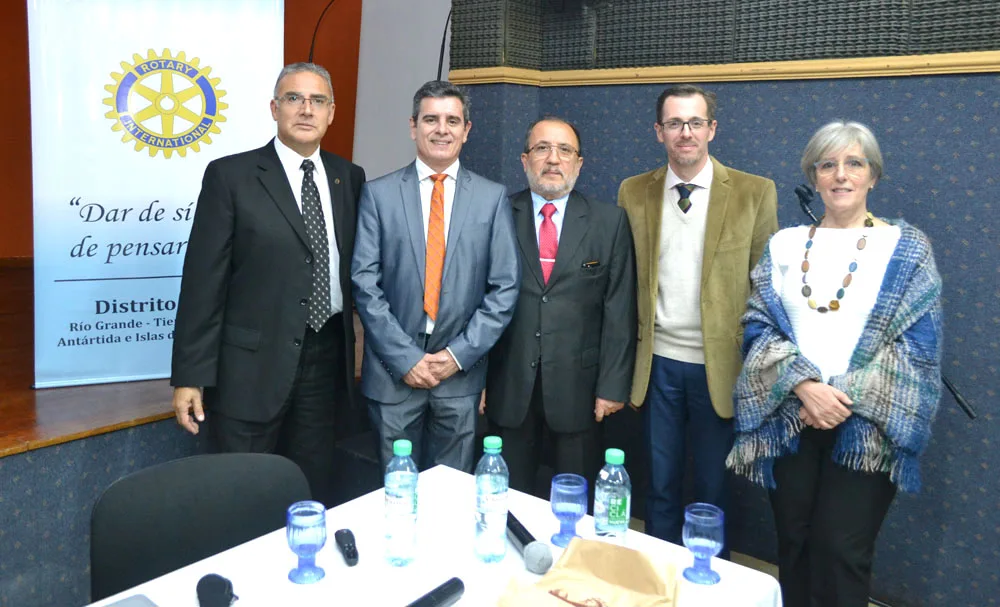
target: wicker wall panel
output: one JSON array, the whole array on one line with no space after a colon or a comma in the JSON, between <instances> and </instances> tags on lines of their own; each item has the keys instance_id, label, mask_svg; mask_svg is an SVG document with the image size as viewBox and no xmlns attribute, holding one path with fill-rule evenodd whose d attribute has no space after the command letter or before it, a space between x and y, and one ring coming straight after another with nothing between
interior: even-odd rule
<instances>
[{"instance_id":1,"label":"wicker wall panel","mask_svg":"<svg viewBox=\"0 0 1000 607\"><path fill-rule=\"evenodd\" d=\"M853 0L847 3L840 0L743 0L738 3L736 22L734 57L735 62L781 61L846 57L907 55L909 42L909 3L902 0Z\"/></svg>"},{"instance_id":2,"label":"wicker wall panel","mask_svg":"<svg viewBox=\"0 0 1000 607\"><path fill-rule=\"evenodd\" d=\"M1000 49L1000 0L722 0L466 0L453 0L451 64L455 69L498 66L551 70L734 63L926 54Z\"/></svg>"},{"instance_id":3,"label":"wicker wall panel","mask_svg":"<svg viewBox=\"0 0 1000 607\"><path fill-rule=\"evenodd\" d=\"M600 9L597 31L597 67L602 68L681 65L694 64L729 63L733 61L733 40L737 0L705 0L697 3L686 0L670 0L658 2L648 2L641 0L619 0Z\"/></svg>"}]
</instances>

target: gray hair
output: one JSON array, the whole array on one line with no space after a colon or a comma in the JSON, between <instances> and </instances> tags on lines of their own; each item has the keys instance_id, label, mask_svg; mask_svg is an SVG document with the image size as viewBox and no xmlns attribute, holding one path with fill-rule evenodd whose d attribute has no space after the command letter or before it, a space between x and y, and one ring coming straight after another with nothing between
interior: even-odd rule
<instances>
[{"instance_id":1,"label":"gray hair","mask_svg":"<svg viewBox=\"0 0 1000 607\"><path fill-rule=\"evenodd\" d=\"M274 87L274 98L278 97L280 84L283 78L295 74L305 72L309 72L317 75L324 79L328 86L331 93L331 102L333 99L333 87L331 78L329 72L323 67L314 63L302 62L298 62L284 66L279 74Z\"/></svg>"},{"instance_id":2,"label":"gray hair","mask_svg":"<svg viewBox=\"0 0 1000 607\"><path fill-rule=\"evenodd\" d=\"M414 93L412 108L412 118L415 122L419 116L420 108L422 101L427 98L446 98L451 97L456 98L461 102L463 110L463 117L466 124L470 122L470 101L466 92L461 88L447 81L435 81L427 81Z\"/></svg>"},{"instance_id":3,"label":"gray hair","mask_svg":"<svg viewBox=\"0 0 1000 607\"><path fill-rule=\"evenodd\" d=\"M852 121L837 120L829 123L820 128L811 138L805 148L801 161L801 168L814 187L816 183L816 175L815 164L832 153L838 152L858 143L870 167L873 180L877 181L882 177L883 160L879 145L872 131L866 126L860 123Z\"/></svg>"}]
</instances>

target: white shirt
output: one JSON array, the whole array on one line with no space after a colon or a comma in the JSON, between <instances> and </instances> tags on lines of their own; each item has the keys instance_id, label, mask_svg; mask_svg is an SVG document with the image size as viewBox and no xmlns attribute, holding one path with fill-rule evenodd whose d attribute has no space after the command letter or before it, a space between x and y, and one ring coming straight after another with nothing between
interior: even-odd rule
<instances>
[{"instance_id":1,"label":"white shirt","mask_svg":"<svg viewBox=\"0 0 1000 607\"><path fill-rule=\"evenodd\" d=\"M437 173L417 157L415 163L419 186L423 224L423 234L426 242L429 225L431 206L431 200L434 182L431 176ZM456 188L458 171L460 162L457 160L442 172L448 176L444 180L444 235L446 247L445 257L447 258L447 245L449 228ZM428 317L426 321L425 333L429 335L433 332L435 322Z\"/></svg>"},{"instance_id":2,"label":"white shirt","mask_svg":"<svg viewBox=\"0 0 1000 607\"><path fill-rule=\"evenodd\" d=\"M686 182L679 178L668 165L664 188L664 203L673 207L682 218L688 217L697 206L707 208L709 201L711 184L714 177L714 166L710 158L701 171L690 181ZM692 206L686 214L677 206L681 196L675 186L686 183L698 186L692 189L689 198Z\"/></svg>"},{"instance_id":3,"label":"white shirt","mask_svg":"<svg viewBox=\"0 0 1000 607\"><path fill-rule=\"evenodd\" d=\"M319 146L308 158L314 165L313 178L318 190L324 219L329 247L330 277L330 297L332 314L343 312L343 296L340 283L340 256L335 233L332 210L331 193L325 167L320 155L320 150ZM305 158L281 142L279 138L275 137L274 144L280 162L284 170L300 213L302 212L302 185L305 171L300 167Z\"/></svg>"},{"instance_id":4,"label":"white shirt","mask_svg":"<svg viewBox=\"0 0 1000 607\"><path fill-rule=\"evenodd\" d=\"M546 204L550 202L557 208L551 217L556 229L557 243L561 237L561 232L565 215L566 207L568 203L569 194L558 199L552 200L547 200L535 192L531 192L534 214L534 218L536 237L536 242L538 242L540 237L540 228L544 218L541 212L542 207Z\"/></svg>"},{"instance_id":5,"label":"white shirt","mask_svg":"<svg viewBox=\"0 0 1000 607\"><path fill-rule=\"evenodd\" d=\"M802 294L803 274L801 268L810 227L800 226L779 231L769 242L772 264L772 285L779 296L793 329L795 340L802 355L819 367L824 382L846 372L871 310L875 307L887 266L902 234L897 226L843 229L817 228L809 255L810 268L807 274L807 283L812 292L810 297L820 306L828 306L842 285L852 260L858 264L840 302L840 310L821 313L808 306L808 299ZM857 250L857 241L866 235L866 248Z\"/></svg>"}]
</instances>

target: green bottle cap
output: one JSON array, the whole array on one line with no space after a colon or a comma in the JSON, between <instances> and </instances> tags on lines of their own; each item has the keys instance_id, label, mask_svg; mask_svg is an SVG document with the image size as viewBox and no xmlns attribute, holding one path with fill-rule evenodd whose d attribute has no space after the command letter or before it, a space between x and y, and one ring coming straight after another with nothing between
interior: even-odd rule
<instances>
[{"instance_id":1,"label":"green bottle cap","mask_svg":"<svg viewBox=\"0 0 1000 607\"><path fill-rule=\"evenodd\" d=\"M623 450L614 448L606 449L605 458L606 464L619 465L623 465L625 457Z\"/></svg>"},{"instance_id":2,"label":"green bottle cap","mask_svg":"<svg viewBox=\"0 0 1000 607\"><path fill-rule=\"evenodd\" d=\"M488 436L484 438L484 449L489 450L496 450L498 451L502 449L502 438L497 436Z\"/></svg>"},{"instance_id":3,"label":"green bottle cap","mask_svg":"<svg viewBox=\"0 0 1000 607\"><path fill-rule=\"evenodd\" d=\"M404 439L400 439L393 442L393 452L394 456L410 456L412 453L412 445L411 441Z\"/></svg>"}]
</instances>

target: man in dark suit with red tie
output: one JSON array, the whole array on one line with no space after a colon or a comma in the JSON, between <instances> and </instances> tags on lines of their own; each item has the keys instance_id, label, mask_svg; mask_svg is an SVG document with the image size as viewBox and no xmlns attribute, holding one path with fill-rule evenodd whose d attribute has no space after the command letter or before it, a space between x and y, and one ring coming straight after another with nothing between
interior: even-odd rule
<instances>
[{"instance_id":1,"label":"man in dark suit with red tie","mask_svg":"<svg viewBox=\"0 0 1000 607\"><path fill-rule=\"evenodd\" d=\"M616 206L592 200L573 189L583 161L578 130L565 120L547 116L529 127L521 160L531 188L511 197L522 271L521 289L513 319L490 355L484 407L492 432L503 437L511 487L532 493L544 441L552 441L555 473L578 473L593 481L600 464L600 421L624 407L630 390L637 332L634 255L631 232L626 214Z\"/></svg>"},{"instance_id":2,"label":"man in dark suit with red tie","mask_svg":"<svg viewBox=\"0 0 1000 607\"><path fill-rule=\"evenodd\" d=\"M201 421L207 424L210 446L220 452L275 452L289 457L303 469L315 498L331 506L336 412L350 405L354 388L354 334L350 300L350 263L356 228L356 204L365 177L363 169L318 147L334 115L333 89L327 70L310 62L285 66L278 78L270 108L277 125L277 137L262 148L214 160L206 169L185 259L177 314L172 366L173 404L179 425L196 435Z\"/></svg>"}]
</instances>

